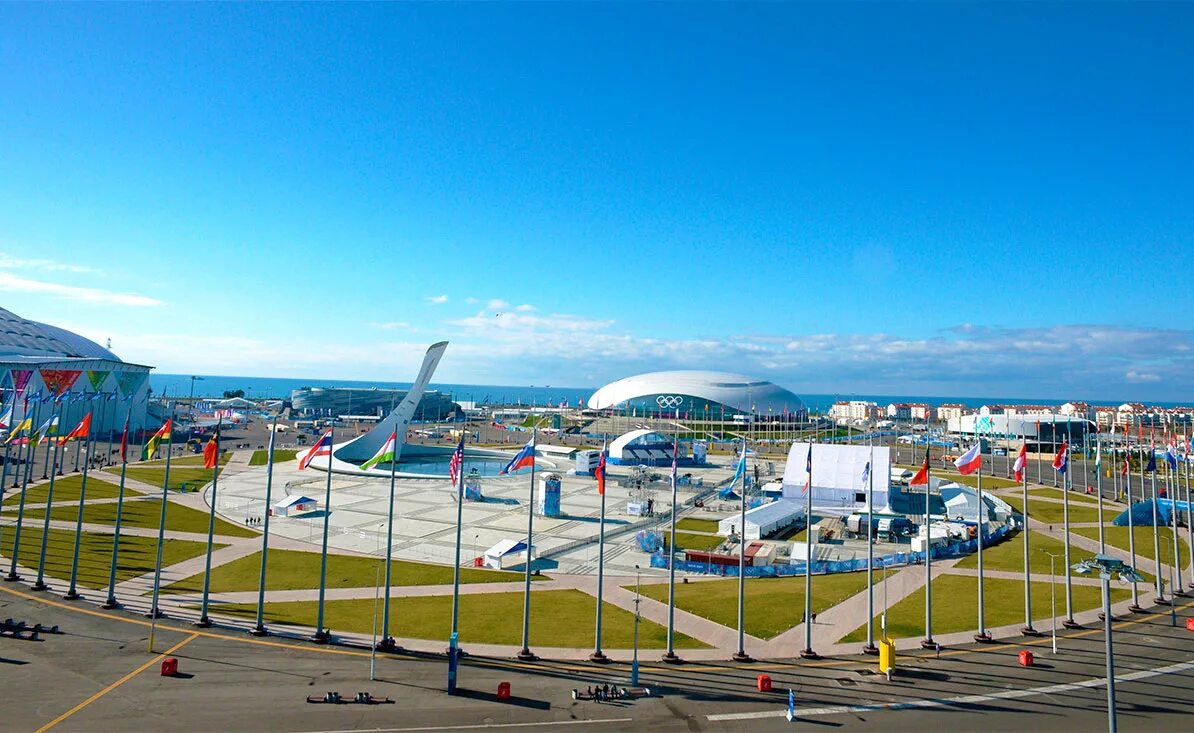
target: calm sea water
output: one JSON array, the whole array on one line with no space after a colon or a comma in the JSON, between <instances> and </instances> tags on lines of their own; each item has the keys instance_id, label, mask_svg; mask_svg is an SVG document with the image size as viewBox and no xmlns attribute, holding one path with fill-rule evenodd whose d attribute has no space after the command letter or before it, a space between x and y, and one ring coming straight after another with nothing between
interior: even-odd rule
<instances>
[{"instance_id":1,"label":"calm sea water","mask_svg":"<svg viewBox=\"0 0 1194 733\"><path fill-rule=\"evenodd\" d=\"M195 396L221 397L225 391L244 390L248 398L288 398L292 390L308 387L410 388L410 382L357 381L324 379L297 379L239 376L204 375L193 383ZM494 404L555 405L565 400L572 407L588 398L597 388L547 385L483 385L432 383L429 388L450 393L455 400ZM929 404L958 403L973 407L991 403L1060 405L1072 399L1084 399L1067 396L1055 399L1004 397L970 397L914 395L875 395L845 393L841 394L799 394L808 407L816 411L825 411L838 399L854 399L874 401L882 406L894 402L924 402ZM149 380L154 393L160 395L187 396L191 393L192 383L190 375L180 375L151 373ZM1127 400L1086 400L1093 404L1119 404ZM1164 407L1175 406L1179 403L1153 403Z\"/></svg>"}]
</instances>

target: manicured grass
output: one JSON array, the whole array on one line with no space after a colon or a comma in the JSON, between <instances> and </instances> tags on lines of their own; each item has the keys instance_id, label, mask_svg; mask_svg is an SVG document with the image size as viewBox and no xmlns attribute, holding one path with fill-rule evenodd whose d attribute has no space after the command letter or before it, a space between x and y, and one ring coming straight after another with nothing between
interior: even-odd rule
<instances>
[{"instance_id":1,"label":"manicured grass","mask_svg":"<svg viewBox=\"0 0 1194 733\"><path fill-rule=\"evenodd\" d=\"M172 463L169 477L170 481L169 488L174 491L182 488L185 483L190 490L197 490L212 480L212 470L199 467L177 466ZM127 470L127 477L150 485L161 487L165 477L165 468L130 466Z\"/></svg>"},{"instance_id":2,"label":"manicured grass","mask_svg":"<svg viewBox=\"0 0 1194 733\"><path fill-rule=\"evenodd\" d=\"M1023 572L1023 546L1024 536L1022 532L1018 532L1003 541L983 548L984 570L996 570L1018 572ZM1060 556L1055 562L1058 575L1065 575L1064 564L1060 558L1064 553L1064 543L1045 534L1033 531L1030 535L1030 571L1035 575L1048 574L1050 569L1050 559L1046 552ZM977 553L965 557L954 566L960 568L977 569ZM1071 561L1077 562L1094 554L1071 545Z\"/></svg>"},{"instance_id":3,"label":"manicured grass","mask_svg":"<svg viewBox=\"0 0 1194 733\"><path fill-rule=\"evenodd\" d=\"M698 532L716 533L718 531L719 521L712 519L684 518L677 521L677 529Z\"/></svg>"},{"instance_id":4,"label":"manicured grass","mask_svg":"<svg viewBox=\"0 0 1194 733\"><path fill-rule=\"evenodd\" d=\"M288 590L317 588L319 583L320 553L306 551L271 549L268 554L266 590ZM327 587L370 587L374 586L376 568L383 567L383 559L359 556L328 554ZM258 589L261 555L257 552L213 568L211 585L214 592L250 591ZM448 585L452 583L453 570L451 566L394 559L392 563L392 585L397 587L416 585ZM524 578L523 573L461 567L461 583L516 582ZM201 573L169 585L165 591L177 593L201 590L203 578ZM537 580L549 579L541 575L532 577Z\"/></svg>"},{"instance_id":5,"label":"manicured grass","mask_svg":"<svg viewBox=\"0 0 1194 733\"><path fill-rule=\"evenodd\" d=\"M1097 505L1097 497L1093 495L1088 495L1082 492L1076 491L1064 492L1060 489L1056 488L1042 488L1032 489L1030 488L1029 492L1032 497L1039 497L1050 498L1061 500L1065 493L1069 493L1071 505L1077 502L1086 502ZM1016 496L1022 496L1021 492L1016 494ZM1109 502L1105 501L1105 507Z\"/></svg>"},{"instance_id":6,"label":"manicured grass","mask_svg":"<svg viewBox=\"0 0 1194 733\"><path fill-rule=\"evenodd\" d=\"M89 588L107 588L113 540L113 534L84 532L81 538L78 585ZM153 571L156 559L156 538L122 535L116 582L121 582ZM75 535L74 531L50 529L47 545L46 575L66 580L70 577ZM174 540L170 540L163 545L163 567L205 554L206 543ZM22 532L19 562L35 572L39 558L42 535L41 528L25 525ZM13 527L5 526L3 536L2 552L6 558L11 558L14 535ZM218 549L226 545L213 545Z\"/></svg>"},{"instance_id":7,"label":"manicured grass","mask_svg":"<svg viewBox=\"0 0 1194 733\"><path fill-rule=\"evenodd\" d=\"M183 455L177 455L171 458L171 469L177 466L186 467L202 467L204 462L202 454L197 454L188 453ZM140 462L134 464L139 467L165 467L165 458L158 458L153 460ZM221 451L219 462L221 466L227 464L233 455L230 451ZM130 452L130 462L134 457L132 452ZM117 466L116 470L120 470Z\"/></svg>"},{"instance_id":8,"label":"manicured grass","mask_svg":"<svg viewBox=\"0 0 1194 733\"><path fill-rule=\"evenodd\" d=\"M745 585L746 632L758 638L769 639L799 624L803 618L805 581L802 575L779 578L747 578ZM731 628L737 628L737 607L738 579L703 581L676 585L676 604L678 608ZM813 613L819 613L866 589L867 577L865 572L815 575L812 580ZM642 595L663 603L667 602L668 584L642 585ZM876 588L884 576L882 571L875 571Z\"/></svg>"},{"instance_id":9,"label":"manicured grass","mask_svg":"<svg viewBox=\"0 0 1194 733\"><path fill-rule=\"evenodd\" d=\"M1152 526L1138 526L1133 528L1135 532L1135 550L1138 557L1155 560ZM1125 550L1129 550L1129 527L1109 526L1105 528L1105 540L1107 544ZM1173 556L1173 539L1170 528L1162 526L1159 530L1162 563L1172 564ZM1179 531L1179 556L1184 564L1188 557L1188 546L1182 532ZM1073 533L1098 540L1098 527L1073 529Z\"/></svg>"},{"instance_id":10,"label":"manicured grass","mask_svg":"<svg viewBox=\"0 0 1194 733\"><path fill-rule=\"evenodd\" d=\"M677 546L681 549L685 549L701 551L711 550L719 546L726 539L724 537L713 535L696 534L676 531L676 540ZM670 532L666 530L663 533L664 544L666 548L670 539Z\"/></svg>"},{"instance_id":11,"label":"manicured grass","mask_svg":"<svg viewBox=\"0 0 1194 733\"><path fill-rule=\"evenodd\" d=\"M82 475L73 475L56 478L54 488L54 502L78 501ZM115 498L118 494L118 483L111 483L103 478L97 478L95 473L89 473L87 484L87 499ZM27 489L26 507L40 505L44 506L49 488L49 482ZM5 495L4 505L18 505L20 498L20 490L8 489ZM142 493L125 487L125 497L138 496Z\"/></svg>"},{"instance_id":12,"label":"manicured grass","mask_svg":"<svg viewBox=\"0 0 1194 733\"><path fill-rule=\"evenodd\" d=\"M291 461L296 458L297 452L295 449L275 449L274 454L274 462L279 463ZM267 464L268 460L268 450L255 450L249 461L249 466L262 466Z\"/></svg>"},{"instance_id":13,"label":"manicured grass","mask_svg":"<svg viewBox=\"0 0 1194 733\"><path fill-rule=\"evenodd\" d=\"M945 575L933 580L933 631L934 635L977 630L977 577ZM988 629L1024 621L1023 583L1011 580L987 578L984 583L985 609L985 624ZM891 607L887 614L887 634L894 638L924 637L925 590L921 588ZM1046 628L1051 617L1050 602L1050 583L1034 581L1031 591L1033 625L1040 629ZM1098 586L1072 585L1074 612L1101 607L1101 590ZM867 628L863 625L840 640L844 642L865 641ZM1058 615L1064 615L1064 586L1059 582L1056 589ZM1128 591L1113 586L1112 603L1128 598ZM880 633L880 615L873 621L876 636Z\"/></svg>"},{"instance_id":14,"label":"manicured grass","mask_svg":"<svg viewBox=\"0 0 1194 733\"><path fill-rule=\"evenodd\" d=\"M125 501L122 515L122 526L157 529L160 519L160 498L146 498L133 501ZM166 530L207 534L209 513L171 502L167 509ZM117 506L114 501L100 504L87 504L84 509L84 522L95 524L115 524ZM247 528L224 520L216 516L215 534L239 537L254 537L259 534ZM56 506L51 509L51 519L58 521L75 521L77 516L77 506ZM44 516L44 507L32 510L26 507L26 518L40 518Z\"/></svg>"},{"instance_id":15,"label":"manicured grass","mask_svg":"<svg viewBox=\"0 0 1194 733\"><path fill-rule=\"evenodd\" d=\"M938 478L973 487L977 485L977 475L962 476L958 473L941 469L936 463L930 467L932 476ZM983 491L1020 486L1017 482L1011 479L983 474ZM905 468L916 472L922 466L918 465L898 465L897 468Z\"/></svg>"},{"instance_id":16,"label":"manicured grass","mask_svg":"<svg viewBox=\"0 0 1194 733\"><path fill-rule=\"evenodd\" d=\"M1061 502L1047 501L1034 501L1030 498L1029 510L1031 518L1049 524L1061 525L1064 521L1064 506ZM1069 512L1071 523L1092 523L1100 521L1097 505L1087 502L1079 502L1071 500ZM1108 509L1106 504L1102 516L1102 521L1110 523L1121 513L1122 509ZM1018 511L1023 512L1023 501L1021 497L1000 497Z\"/></svg>"},{"instance_id":17,"label":"manicured grass","mask_svg":"<svg viewBox=\"0 0 1194 733\"><path fill-rule=\"evenodd\" d=\"M594 641L595 598L576 590L537 591L531 596L530 647L592 648ZM523 593L465 594L460 597L460 641L466 649L470 643L521 645ZM395 598L391 603L391 633L399 637L441 640L446 641L450 630L451 595ZM369 634L373 625L374 599L328 600L325 609L325 623L334 630ZM603 647L611 649L633 647L633 613L606 603L603 610ZM312 626L315 620L317 607L315 601L267 603L265 611L265 622ZM639 647L659 649L666 647L666 628L644 619L640 622ZM229 604L216 606L216 612L253 618L256 604ZM707 648L706 644L678 633L674 644L680 648Z\"/></svg>"}]
</instances>

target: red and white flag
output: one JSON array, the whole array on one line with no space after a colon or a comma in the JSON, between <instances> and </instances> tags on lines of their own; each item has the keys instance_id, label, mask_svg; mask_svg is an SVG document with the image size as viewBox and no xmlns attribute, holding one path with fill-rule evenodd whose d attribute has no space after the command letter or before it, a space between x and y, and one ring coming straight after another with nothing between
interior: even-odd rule
<instances>
[{"instance_id":1,"label":"red and white flag","mask_svg":"<svg viewBox=\"0 0 1194 733\"><path fill-rule=\"evenodd\" d=\"M1027 445L1026 441L1022 446L1013 467L1016 482L1024 481L1024 472L1027 462Z\"/></svg>"},{"instance_id":2,"label":"red and white flag","mask_svg":"<svg viewBox=\"0 0 1194 733\"><path fill-rule=\"evenodd\" d=\"M449 466L449 474L450 482L457 487L461 473L463 462L464 439L462 435L459 442L450 459Z\"/></svg>"},{"instance_id":3,"label":"red and white flag","mask_svg":"<svg viewBox=\"0 0 1194 733\"><path fill-rule=\"evenodd\" d=\"M976 443L971 449L954 461L954 465L962 475L968 475L977 471L981 468L982 463L981 448L981 443Z\"/></svg>"},{"instance_id":4,"label":"red and white flag","mask_svg":"<svg viewBox=\"0 0 1194 733\"><path fill-rule=\"evenodd\" d=\"M314 443L306 454L302 458L299 463L299 470L305 470L313 458L325 455L329 457L329 471L332 448L332 432L330 428Z\"/></svg>"}]
</instances>

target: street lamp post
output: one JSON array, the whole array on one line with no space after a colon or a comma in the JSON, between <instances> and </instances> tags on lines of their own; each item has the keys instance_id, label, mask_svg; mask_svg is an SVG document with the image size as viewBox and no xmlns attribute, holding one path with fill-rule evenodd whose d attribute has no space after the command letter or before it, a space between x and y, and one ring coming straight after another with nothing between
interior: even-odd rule
<instances>
[{"instance_id":1,"label":"street lamp post","mask_svg":"<svg viewBox=\"0 0 1194 733\"><path fill-rule=\"evenodd\" d=\"M1072 570L1080 574L1087 574L1097 571L1102 581L1102 595L1104 619L1105 651L1105 667L1107 695L1108 733L1117 733L1115 679L1112 632L1113 630L1110 597L1110 579L1114 573L1123 582L1137 582L1143 578L1131 567L1116 558L1101 554L1093 558L1084 560L1072 566Z\"/></svg>"},{"instance_id":2,"label":"street lamp post","mask_svg":"<svg viewBox=\"0 0 1194 733\"><path fill-rule=\"evenodd\" d=\"M1051 597L1052 638L1052 653L1057 654L1057 625L1056 602L1055 559L1060 556L1042 549L1041 551L1050 557L1050 575Z\"/></svg>"},{"instance_id":3,"label":"street lamp post","mask_svg":"<svg viewBox=\"0 0 1194 733\"><path fill-rule=\"evenodd\" d=\"M638 652L640 613L639 607L641 596L641 571L640 566L636 565L636 580L635 609L633 633L633 651L630 680L631 686L637 686L639 679L639 657Z\"/></svg>"}]
</instances>

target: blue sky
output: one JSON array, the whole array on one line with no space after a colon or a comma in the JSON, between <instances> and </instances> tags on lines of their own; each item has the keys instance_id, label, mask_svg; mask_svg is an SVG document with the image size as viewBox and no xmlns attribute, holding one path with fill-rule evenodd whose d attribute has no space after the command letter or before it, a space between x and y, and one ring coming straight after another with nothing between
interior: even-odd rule
<instances>
[{"instance_id":1,"label":"blue sky","mask_svg":"<svg viewBox=\"0 0 1194 733\"><path fill-rule=\"evenodd\" d=\"M775 379L796 391L1183 400L1194 387L1189 276L1194 238L1194 100L1194 6L1155 4L666 4L0 5L0 304L22 315L71 327L162 371L356 379L408 379L428 342L453 342L436 378L445 382L596 384L658 367L732 369Z\"/></svg>"}]
</instances>

